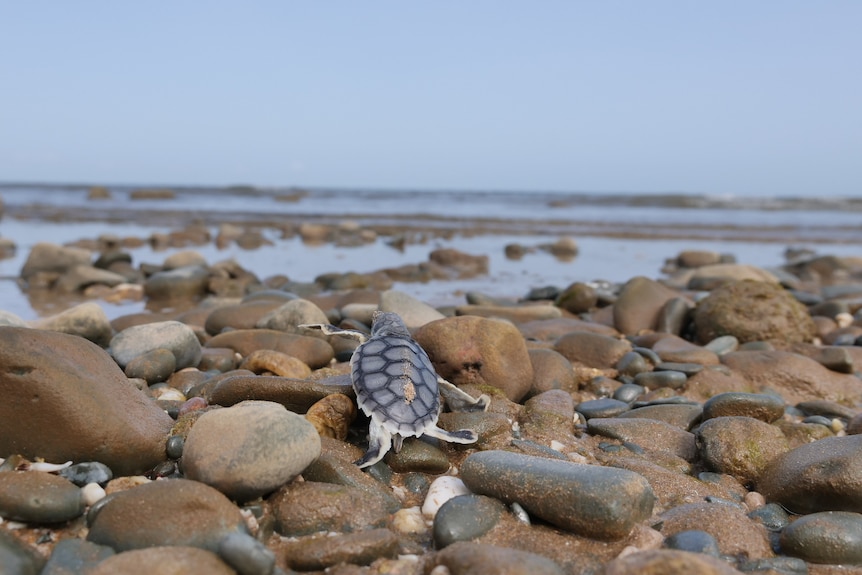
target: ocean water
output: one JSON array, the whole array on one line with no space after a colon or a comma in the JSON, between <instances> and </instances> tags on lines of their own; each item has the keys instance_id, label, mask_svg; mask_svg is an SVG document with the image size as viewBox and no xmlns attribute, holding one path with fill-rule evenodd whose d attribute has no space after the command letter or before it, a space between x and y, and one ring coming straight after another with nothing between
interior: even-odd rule
<instances>
[{"instance_id":1,"label":"ocean water","mask_svg":"<svg viewBox=\"0 0 862 575\"><path fill-rule=\"evenodd\" d=\"M0 223L0 237L16 242L16 254L0 261L0 308L28 320L58 311L29 300L16 280L32 245L42 241L63 243L110 234L145 238L154 233L171 231L195 221L211 227L214 236L220 223L229 223L259 227L274 245L252 250L195 246L211 263L232 258L262 278L281 273L297 281L311 281L322 273L345 271L365 272L427 261L429 251L439 247L452 247L468 253L489 255L490 274L475 279L395 284L396 288L436 305L463 303L466 291L478 291L499 297L517 299L534 287L565 286L576 281L622 282L638 274L661 279L663 263L685 249L706 249L734 255L737 261L769 268L783 264L785 248L807 248L822 254L862 256L862 198L748 198L677 194L654 195L573 193L448 191L215 188L170 188L174 196L168 199L133 199L133 193L141 187L109 186L110 199L88 199L89 186L0 185L5 214ZM350 221L384 231L426 238L395 250L382 235L376 242L356 247L306 244L296 237L281 239L281 227L309 222L340 223ZM574 260L561 260L540 249L517 260L506 259L503 248L511 242L534 248L562 237L573 237L581 250ZM134 264L159 263L178 249L158 251L145 247L131 250ZM102 304L110 318L143 309L143 303Z\"/></svg>"}]
</instances>

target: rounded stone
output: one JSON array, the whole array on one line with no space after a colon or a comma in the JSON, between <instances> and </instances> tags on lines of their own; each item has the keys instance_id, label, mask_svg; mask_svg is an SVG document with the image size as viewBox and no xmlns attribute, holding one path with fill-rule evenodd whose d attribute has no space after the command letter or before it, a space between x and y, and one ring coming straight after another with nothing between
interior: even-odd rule
<instances>
[{"instance_id":1,"label":"rounded stone","mask_svg":"<svg viewBox=\"0 0 862 575\"><path fill-rule=\"evenodd\" d=\"M655 328L664 305L679 294L659 282L643 276L636 276L625 283L620 291L618 298L613 307L614 326L622 333L627 334L636 334L644 330L651 330Z\"/></svg>"},{"instance_id":2,"label":"rounded stone","mask_svg":"<svg viewBox=\"0 0 862 575\"><path fill-rule=\"evenodd\" d=\"M271 575L275 569L275 554L262 543L250 535L243 533L230 533L219 544L218 553L222 560L242 575Z\"/></svg>"},{"instance_id":3,"label":"rounded stone","mask_svg":"<svg viewBox=\"0 0 862 575\"><path fill-rule=\"evenodd\" d=\"M705 402L703 406L703 419L707 420L712 418L726 416L741 416L753 418L769 423L776 421L784 415L785 407L784 402L781 398L774 395L742 392L726 392L714 396Z\"/></svg>"},{"instance_id":4,"label":"rounded stone","mask_svg":"<svg viewBox=\"0 0 862 575\"><path fill-rule=\"evenodd\" d=\"M86 302L74 306L55 315L35 320L30 327L63 333L82 337L102 347L108 346L113 335L111 324L102 306L94 302Z\"/></svg>"},{"instance_id":5,"label":"rounded stone","mask_svg":"<svg viewBox=\"0 0 862 575\"><path fill-rule=\"evenodd\" d=\"M170 270L159 271L148 277L144 283L144 293L149 300L162 301L180 300L198 298L206 294L210 278L209 272L201 266L188 266Z\"/></svg>"},{"instance_id":6,"label":"rounded stone","mask_svg":"<svg viewBox=\"0 0 862 575\"><path fill-rule=\"evenodd\" d=\"M652 512L655 496L648 482L641 475L627 470L585 465L502 451L485 451L470 455L463 462L461 472L463 481L472 492L497 498L507 503L517 502L531 514L559 527L587 537L606 540L620 539L628 535L634 525L648 518Z\"/></svg>"},{"instance_id":7,"label":"rounded stone","mask_svg":"<svg viewBox=\"0 0 862 575\"><path fill-rule=\"evenodd\" d=\"M727 416L709 419L699 426L696 432L700 447L700 454L709 469L735 477L743 483L748 484L755 482L774 459L788 450L787 440L779 428L754 418L735 416Z\"/></svg>"},{"instance_id":8,"label":"rounded stone","mask_svg":"<svg viewBox=\"0 0 862 575\"><path fill-rule=\"evenodd\" d=\"M189 326L177 321L170 320L128 327L113 337L110 344L111 348L111 354L120 366L125 368L132 360L151 351L162 348L172 352L176 361L176 369L180 369L197 366L201 358L201 345L193 329Z\"/></svg>"},{"instance_id":9,"label":"rounded stone","mask_svg":"<svg viewBox=\"0 0 862 575\"><path fill-rule=\"evenodd\" d=\"M562 575L566 572L551 559L528 551L484 543L462 541L453 543L440 551L433 558L434 570L438 566L444 566L445 572L454 575L497 575L505 573L507 575Z\"/></svg>"},{"instance_id":10,"label":"rounded stone","mask_svg":"<svg viewBox=\"0 0 862 575\"><path fill-rule=\"evenodd\" d=\"M649 550L628 554L613 560L607 564L603 574L608 575L689 575L693 574L704 575L741 575L741 572L731 566L723 560L700 553L668 549Z\"/></svg>"},{"instance_id":11,"label":"rounded stone","mask_svg":"<svg viewBox=\"0 0 862 575\"><path fill-rule=\"evenodd\" d=\"M782 531L780 538L780 544L782 552L812 563L837 565L846 564L850 565L862 563L862 514L849 512L829 511L806 515L795 520Z\"/></svg>"},{"instance_id":12,"label":"rounded stone","mask_svg":"<svg viewBox=\"0 0 862 575\"><path fill-rule=\"evenodd\" d=\"M638 373L634 379L634 383L642 386L648 389L656 389L661 388L678 389L682 388L687 382L687 377L685 372L669 370L667 371L655 371Z\"/></svg>"},{"instance_id":13,"label":"rounded stone","mask_svg":"<svg viewBox=\"0 0 862 575\"><path fill-rule=\"evenodd\" d=\"M298 328L302 324L328 324L329 320L323 310L311 301L300 298L296 298L285 303L265 314L255 323L254 327L307 335L305 328Z\"/></svg>"},{"instance_id":14,"label":"rounded stone","mask_svg":"<svg viewBox=\"0 0 862 575\"><path fill-rule=\"evenodd\" d=\"M599 398L601 399L589 400L579 403L574 409L588 420L596 417L600 418L617 417L631 409L630 405L626 402L610 398Z\"/></svg>"},{"instance_id":15,"label":"rounded stone","mask_svg":"<svg viewBox=\"0 0 862 575\"><path fill-rule=\"evenodd\" d=\"M104 349L81 337L28 328L0 327L0 398L0 455L19 454L31 459L41 457L49 461L101 461L119 475L132 475L147 471L165 459L164 444L173 421L157 404L133 386Z\"/></svg>"},{"instance_id":16,"label":"rounded stone","mask_svg":"<svg viewBox=\"0 0 862 575\"><path fill-rule=\"evenodd\" d=\"M171 374L176 370L176 357L170 350L163 348L157 348L134 358L126 364L124 371L127 377L144 379L149 384L166 381Z\"/></svg>"},{"instance_id":17,"label":"rounded stone","mask_svg":"<svg viewBox=\"0 0 862 575\"><path fill-rule=\"evenodd\" d=\"M767 500L782 504L790 511L802 514L823 511L839 511L862 512L862 435L850 435L842 437L827 437L795 448L776 458L767 468L758 481L757 488Z\"/></svg>"},{"instance_id":18,"label":"rounded stone","mask_svg":"<svg viewBox=\"0 0 862 575\"><path fill-rule=\"evenodd\" d=\"M112 494L100 502L98 511L92 519L87 540L96 543L109 546L118 551L169 545L198 547L216 552L223 537L236 532L248 532L240 509L217 490L202 483L186 479L162 479Z\"/></svg>"},{"instance_id":19,"label":"rounded stone","mask_svg":"<svg viewBox=\"0 0 862 575\"><path fill-rule=\"evenodd\" d=\"M583 331L578 332L572 332L562 336L555 342L554 349L560 353L572 362L595 368L613 368L627 352L632 351L632 345L628 341L605 335Z\"/></svg>"},{"instance_id":20,"label":"rounded stone","mask_svg":"<svg viewBox=\"0 0 862 575\"><path fill-rule=\"evenodd\" d=\"M352 532L372 528L385 527L390 516L388 499L354 486L325 483L313 481L306 481L289 484L269 498L276 523L276 528L281 535L288 537L304 536L320 532Z\"/></svg>"},{"instance_id":21,"label":"rounded stone","mask_svg":"<svg viewBox=\"0 0 862 575\"><path fill-rule=\"evenodd\" d=\"M182 466L186 477L211 485L233 499L245 502L273 491L298 475L321 454L320 438L313 425L300 415L286 410L282 405L271 402L245 401L228 408L209 411L200 416L187 436L183 452Z\"/></svg>"},{"instance_id":22,"label":"rounded stone","mask_svg":"<svg viewBox=\"0 0 862 575\"><path fill-rule=\"evenodd\" d=\"M576 282L565 289L557 296L554 305L574 314L579 314L587 312L598 304L598 296L594 287L588 284L581 282Z\"/></svg>"},{"instance_id":23,"label":"rounded stone","mask_svg":"<svg viewBox=\"0 0 862 575\"><path fill-rule=\"evenodd\" d=\"M470 494L453 497L445 502L440 508L434 518L433 527L433 535L435 544L438 550L458 541L467 541L475 539L490 531L499 521L502 514L505 510L504 506L499 500L486 496Z\"/></svg>"},{"instance_id":24,"label":"rounded stone","mask_svg":"<svg viewBox=\"0 0 862 575\"><path fill-rule=\"evenodd\" d=\"M58 523L70 520L83 515L84 505L79 488L68 480L49 473L34 471L11 471L0 473L0 517L10 520L31 523Z\"/></svg>"},{"instance_id":25,"label":"rounded stone","mask_svg":"<svg viewBox=\"0 0 862 575\"><path fill-rule=\"evenodd\" d=\"M719 548L716 539L710 534L701 530L684 530L676 533L666 538L664 542L664 547L677 550L697 553L701 553L715 557L719 556Z\"/></svg>"},{"instance_id":26,"label":"rounded stone","mask_svg":"<svg viewBox=\"0 0 862 575\"><path fill-rule=\"evenodd\" d=\"M741 342L778 340L790 343L810 341L815 333L815 327L806 307L779 285L769 282L744 280L727 283L715 289L697 305L694 317L698 342L706 344L720 336L733 335Z\"/></svg>"},{"instance_id":27,"label":"rounded stone","mask_svg":"<svg viewBox=\"0 0 862 575\"><path fill-rule=\"evenodd\" d=\"M516 327L505 321L474 316L459 316L430 322L418 329L414 335L415 339L427 352L438 374L455 385L471 384L488 385L501 389L511 401L519 401L529 392L533 381L533 369L524 339Z\"/></svg>"},{"instance_id":28,"label":"rounded stone","mask_svg":"<svg viewBox=\"0 0 862 575\"><path fill-rule=\"evenodd\" d=\"M631 351L624 354L621 359L617 362L616 368L621 375L626 375L634 377L641 373L652 371L652 367L644 357L643 355L635 351Z\"/></svg>"},{"instance_id":29,"label":"rounded stone","mask_svg":"<svg viewBox=\"0 0 862 575\"><path fill-rule=\"evenodd\" d=\"M88 575L115 575L121 573L125 575L151 575L155 573L162 575L235 575L235 571L221 560L215 553L198 548L179 546L161 546L144 549L140 549L123 552L106 559L89 571Z\"/></svg>"}]
</instances>

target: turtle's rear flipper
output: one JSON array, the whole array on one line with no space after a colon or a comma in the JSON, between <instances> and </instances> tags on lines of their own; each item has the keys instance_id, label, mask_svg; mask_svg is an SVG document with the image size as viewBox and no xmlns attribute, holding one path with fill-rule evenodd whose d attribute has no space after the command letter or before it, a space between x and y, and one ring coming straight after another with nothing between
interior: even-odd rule
<instances>
[{"instance_id":1,"label":"turtle's rear flipper","mask_svg":"<svg viewBox=\"0 0 862 575\"><path fill-rule=\"evenodd\" d=\"M466 429L454 431L447 431L435 426L425 431L425 434L452 443L466 444L475 443L478 439L478 435L475 431Z\"/></svg>"},{"instance_id":2,"label":"turtle's rear flipper","mask_svg":"<svg viewBox=\"0 0 862 575\"><path fill-rule=\"evenodd\" d=\"M474 398L451 383L438 376L439 389L450 410L454 411L467 412L486 411L490 403L490 397L486 394L482 394L478 399Z\"/></svg>"},{"instance_id":3,"label":"turtle's rear flipper","mask_svg":"<svg viewBox=\"0 0 862 575\"><path fill-rule=\"evenodd\" d=\"M391 434L375 421L376 420L372 417L369 427L369 445L365 455L353 463L361 469L373 465L382 459L392 447L392 439Z\"/></svg>"}]
</instances>

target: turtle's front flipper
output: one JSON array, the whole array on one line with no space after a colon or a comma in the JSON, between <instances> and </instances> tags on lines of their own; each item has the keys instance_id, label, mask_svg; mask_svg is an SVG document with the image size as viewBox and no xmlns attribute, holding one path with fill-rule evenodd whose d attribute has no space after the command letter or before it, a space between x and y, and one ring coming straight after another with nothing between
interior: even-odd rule
<instances>
[{"instance_id":1,"label":"turtle's front flipper","mask_svg":"<svg viewBox=\"0 0 862 575\"><path fill-rule=\"evenodd\" d=\"M354 462L360 469L373 465L382 459L391 448L392 444L392 438L390 432L385 429L372 416L369 428L369 444L368 449L362 457Z\"/></svg>"},{"instance_id":2,"label":"turtle's front flipper","mask_svg":"<svg viewBox=\"0 0 862 575\"><path fill-rule=\"evenodd\" d=\"M478 435L475 431L466 429L454 431L450 432L435 426L425 430L425 434L451 443L468 444L476 442L478 439Z\"/></svg>"},{"instance_id":3,"label":"turtle's front flipper","mask_svg":"<svg viewBox=\"0 0 862 575\"><path fill-rule=\"evenodd\" d=\"M471 412L482 411L486 411L490 403L490 397L486 394L482 394L478 399L474 398L451 383L438 376L438 381L440 392L449 407L452 411Z\"/></svg>"},{"instance_id":4,"label":"turtle's front flipper","mask_svg":"<svg viewBox=\"0 0 862 575\"><path fill-rule=\"evenodd\" d=\"M337 335L347 337L358 340L360 343L364 343L368 339L368 335L358 331L352 330L346 330L330 324L301 324L297 327L313 330L318 330L327 335Z\"/></svg>"}]
</instances>

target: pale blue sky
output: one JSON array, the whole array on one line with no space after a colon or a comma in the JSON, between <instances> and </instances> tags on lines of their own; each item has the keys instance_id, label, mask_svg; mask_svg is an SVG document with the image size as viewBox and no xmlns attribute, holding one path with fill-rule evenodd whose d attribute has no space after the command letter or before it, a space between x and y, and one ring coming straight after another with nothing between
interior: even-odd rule
<instances>
[{"instance_id":1,"label":"pale blue sky","mask_svg":"<svg viewBox=\"0 0 862 575\"><path fill-rule=\"evenodd\" d=\"M862 3L856 0L636 1L469 0L403 1L184 1L164 2L70 1L18 2L0 0L0 181L22 181L362 187L403 188L726 193L744 195L862 195Z\"/></svg>"}]
</instances>

